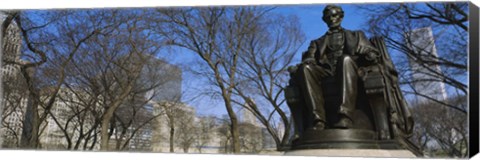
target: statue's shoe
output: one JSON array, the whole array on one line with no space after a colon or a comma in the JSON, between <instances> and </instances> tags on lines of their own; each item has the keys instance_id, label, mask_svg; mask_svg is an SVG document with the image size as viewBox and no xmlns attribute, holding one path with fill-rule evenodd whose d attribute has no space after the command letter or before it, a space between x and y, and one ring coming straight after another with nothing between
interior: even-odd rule
<instances>
[{"instance_id":1,"label":"statue's shoe","mask_svg":"<svg viewBox=\"0 0 480 160\"><path fill-rule=\"evenodd\" d=\"M315 130L321 130L325 129L325 122L320 121L319 123L318 121L312 129Z\"/></svg>"},{"instance_id":2,"label":"statue's shoe","mask_svg":"<svg viewBox=\"0 0 480 160\"><path fill-rule=\"evenodd\" d=\"M352 127L353 125L353 124L352 120L348 119L350 118L344 117L340 119L339 122L338 122L333 125L335 127L333 128L338 128L347 129Z\"/></svg>"}]
</instances>

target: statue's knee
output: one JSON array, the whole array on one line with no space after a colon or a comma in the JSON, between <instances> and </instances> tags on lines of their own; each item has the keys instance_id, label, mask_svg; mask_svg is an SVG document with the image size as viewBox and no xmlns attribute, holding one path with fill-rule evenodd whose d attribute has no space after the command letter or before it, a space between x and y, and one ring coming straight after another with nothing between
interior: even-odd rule
<instances>
[{"instance_id":1,"label":"statue's knee","mask_svg":"<svg viewBox=\"0 0 480 160\"><path fill-rule=\"evenodd\" d=\"M306 71L312 70L313 68L313 64L305 64L303 65L298 69L305 72Z\"/></svg>"},{"instance_id":2,"label":"statue's knee","mask_svg":"<svg viewBox=\"0 0 480 160\"><path fill-rule=\"evenodd\" d=\"M351 56L347 55L343 55L345 56L342 56L342 61L345 63L353 63L354 61Z\"/></svg>"},{"instance_id":3,"label":"statue's knee","mask_svg":"<svg viewBox=\"0 0 480 160\"><path fill-rule=\"evenodd\" d=\"M352 68L356 68L356 63L354 59L350 56L346 55L347 56L343 56L342 59L342 66L343 66L342 68L344 69L354 67Z\"/></svg>"}]
</instances>

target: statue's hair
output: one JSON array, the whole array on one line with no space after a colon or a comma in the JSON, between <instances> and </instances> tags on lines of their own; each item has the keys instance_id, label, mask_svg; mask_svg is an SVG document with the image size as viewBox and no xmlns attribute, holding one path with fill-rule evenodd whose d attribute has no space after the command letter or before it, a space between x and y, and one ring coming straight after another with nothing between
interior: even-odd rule
<instances>
[{"instance_id":1,"label":"statue's hair","mask_svg":"<svg viewBox=\"0 0 480 160\"><path fill-rule=\"evenodd\" d=\"M329 10L333 10L334 9L339 11L340 12L340 16L343 18L344 17L344 13L343 9L339 6L335 5L328 5L324 8L323 12L323 16L322 19L323 19L327 18L325 16Z\"/></svg>"}]
</instances>

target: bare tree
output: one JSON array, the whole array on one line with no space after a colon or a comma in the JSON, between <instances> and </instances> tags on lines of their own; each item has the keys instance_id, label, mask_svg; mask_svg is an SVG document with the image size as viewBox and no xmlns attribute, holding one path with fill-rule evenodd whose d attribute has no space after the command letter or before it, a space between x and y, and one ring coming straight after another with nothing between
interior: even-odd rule
<instances>
[{"instance_id":1,"label":"bare tree","mask_svg":"<svg viewBox=\"0 0 480 160\"><path fill-rule=\"evenodd\" d=\"M93 94L90 92L86 92L89 88L79 83L76 84L75 87L68 83L65 83L58 96L55 102L55 106L51 111L47 123L54 123L47 133L43 133L43 136L48 137L58 134L63 135L58 141L65 146L62 148L53 148L55 149L84 150L91 150L98 146L98 134L101 117L102 109L99 105L100 94ZM68 75L69 83L73 82L73 78ZM46 142L46 146L51 142ZM80 80L76 79L78 83ZM74 72L78 74L80 72Z\"/></svg>"},{"instance_id":2,"label":"bare tree","mask_svg":"<svg viewBox=\"0 0 480 160\"><path fill-rule=\"evenodd\" d=\"M240 131L240 135L239 139L240 139L241 152L246 153L256 153L260 152L263 148L263 135L260 127L254 125L249 123L239 123ZM227 116L223 116L223 117L219 119L219 125L216 131L220 137L220 153L233 153L232 141L232 137L229 131L230 127L229 123L230 123Z\"/></svg>"},{"instance_id":3,"label":"bare tree","mask_svg":"<svg viewBox=\"0 0 480 160\"><path fill-rule=\"evenodd\" d=\"M230 133L231 131L233 150L235 154L240 152L238 124L238 118L234 111L234 104L232 100L235 98L235 87L241 83L239 76L239 66L243 55L246 50L245 46L252 42L248 39L259 29L259 21L267 16L267 12L272 8L252 7L232 7L228 8L222 7L209 7L207 8L169 9L162 9L157 11L162 17L155 21L164 23L161 27L157 27L160 34L169 38L171 44L188 50L196 54L201 59L201 63L196 64L197 70L193 70L194 74L206 76L204 78L212 85L216 87L213 91L208 89L204 92L214 93L214 97L219 97L222 99L231 122ZM275 102L279 104L280 100Z\"/></svg>"},{"instance_id":4,"label":"bare tree","mask_svg":"<svg viewBox=\"0 0 480 160\"><path fill-rule=\"evenodd\" d=\"M133 90L126 103L119 107L119 109L115 113L116 130L121 134L116 138L117 142L117 149L121 150L126 148L132 139L136 140L143 135L136 136L138 132L152 132L152 126L155 119L169 112L164 111L160 112L153 112L154 108L152 103L156 103L159 101L168 101L176 104L180 102L181 92L179 86L177 85L181 79L181 70L176 67L169 64L163 60L151 57L153 58L143 63L146 63L143 70L141 79L137 82L137 86ZM118 144L124 139L123 145ZM144 141L151 141L149 139Z\"/></svg>"},{"instance_id":5,"label":"bare tree","mask_svg":"<svg viewBox=\"0 0 480 160\"><path fill-rule=\"evenodd\" d=\"M176 119L177 124L176 129L177 127L177 131L175 134L176 139L175 140L178 145L182 148L184 153L188 153L191 146L194 144L196 136L195 133L195 125L194 120L195 122L195 117L194 113L188 111L180 110L177 113L177 121Z\"/></svg>"},{"instance_id":6,"label":"bare tree","mask_svg":"<svg viewBox=\"0 0 480 160\"><path fill-rule=\"evenodd\" d=\"M3 86L3 95L2 100L3 106L1 123L2 123L1 127L2 131L2 148L14 148L19 147L20 143L21 130L22 126L24 110L22 108L22 103L27 99L21 93L26 91L26 89L22 80L19 76L14 76L10 77L4 76Z\"/></svg>"},{"instance_id":7,"label":"bare tree","mask_svg":"<svg viewBox=\"0 0 480 160\"><path fill-rule=\"evenodd\" d=\"M409 88L408 90L404 87L403 91L405 93L421 97L437 103L442 106L449 107L460 111L466 114L468 111L438 99L432 95L425 95L420 91L416 91L413 84L417 82L436 82L445 83L452 96L457 95L466 95L468 88L466 84L467 67L467 49L468 35L466 26L468 19L466 12L468 7L468 3L429 3L407 4L403 4L380 5L371 6L367 7L363 6L369 18L369 26L368 31L372 34L385 37L387 46L391 49L393 54L400 54L392 56L400 73L400 83ZM432 27L435 41L437 56L431 50L419 49L411 45L415 37L407 36L409 32L422 27ZM410 78L414 74L424 74L423 79L415 78ZM410 63L416 63L421 69L410 67ZM442 68L438 71L436 67Z\"/></svg>"},{"instance_id":8,"label":"bare tree","mask_svg":"<svg viewBox=\"0 0 480 160\"><path fill-rule=\"evenodd\" d=\"M211 7L198 9L193 8L185 9L162 9L158 10L160 19L156 20L158 22L163 22L163 25L158 25L161 29L157 31L162 35L166 36L170 39L172 44L190 50L200 57L208 68L206 76L210 76L211 81L217 86L222 97L226 108L232 122L231 130L233 137L234 147L235 153L239 153L237 118L231 102L231 94L233 82L236 74L235 69L238 58L235 52L224 52L220 51L220 47L228 47L224 42L233 41L238 35L234 34L242 30L242 28L230 29L233 33L231 38L225 40L220 38L229 38L224 34L225 37L221 37L221 28L228 29L227 27L238 27L239 24L235 25L234 23L229 24L228 20L224 18L227 12L224 8L216 8ZM224 66L228 63L233 66ZM232 45L229 49L233 47Z\"/></svg>"},{"instance_id":9,"label":"bare tree","mask_svg":"<svg viewBox=\"0 0 480 160\"><path fill-rule=\"evenodd\" d=\"M117 108L121 106L132 92L137 91L138 84L141 82L143 74L142 73L149 59L158 52L162 44L161 39L153 39L147 29L142 20L142 14L138 14L131 12L122 12L112 16L117 18L120 25L115 30L108 34L97 37L92 41L95 49L90 48L90 52L92 52L106 61L98 61L101 63L108 63L99 71L103 74L98 75L99 77L93 86L99 86L102 94L102 100L101 104L104 110L102 114L101 123L101 150L109 150L109 140L114 130L112 121L114 121L114 114ZM140 90L146 92L159 85L155 83L152 85L140 85Z\"/></svg>"},{"instance_id":10,"label":"bare tree","mask_svg":"<svg viewBox=\"0 0 480 160\"><path fill-rule=\"evenodd\" d=\"M233 152L232 141L232 136L230 131L230 127L231 125L229 124L230 122L227 116L225 115L221 117L223 118L219 118L219 127L217 128L217 132L218 132L221 139L219 143L220 148L219 152L222 153L231 153Z\"/></svg>"},{"instance_id":11,"label":"bare tree","mask_svg":"<svg viewBox=\"0 0 480 160\"><path fill-rule=\"evenodd\" d=\"M173 96L167 99L163 99L163 100L157 103L160 109L165 121L157 121L157 123L166 123L168 131L169 152L175 152L175 144L180 145L184 151L184 152L188 152L189 147L193 142L192 135L195 134L193 124L193 119L194 115L193 110L190 110L185 104L180 101L180 97L178 94L177 96Z\"/></svg>"},{"instance_id":12,"label":"bare tree","mask_svg":"<svg viewBox=\"0 0 480 160\"><path fill-rule=\"evenodd\" d=\"M48 47L48 52L52 52L57 54L50 54L48 58L49 60L45 65L37 70L38 79L43 79L43 83L38 81L34 84L39 88L39 94L40 98L39 102L42 107L42 112L49 115L42 116L44 120L50 117L59 128L61 133L63 133L67 142L66 149L79 149L82 141L85 142L82 148L86 149L92 133L99 124L98 109L94 107L98 105L98 101L93 101L93 98L81 89L82 85L81 81L76 81L74 74L83 75L74 69L74 66L82 62L82 58L88 58L84 55L92 48L92 42L100 36L113 32L121 23L120 21L109 17L116 14L116 11L88 10L84 11L77 11L65 13L65 21L60 22L53 27L57 28L59 33L65 33L61 36L52 40L51 44L44 44L39 47ZM52 109L57 110L54 104L66 104L68 109L60 108L61 111L53 112ZM73 47L73 52L67 55L61 52L62 51ZM78 39L88 34L88 37L81 39L81 43L73 43ZM57 82L53 86L51 82ZM88 113L94 113L93 117ZM99 98L97 94L95 98Z\"/></svg>"},{"instance_id":13,"label":"bare tree","mask_svg":"<svg viewBox=\"0 0 480 160\"><path fill-rule=\"evenodd\" d=\"M146 126L148 126L149 122L153 120L156 117L150 112L145 107L148 102L142 95L138 96L134 95L128 97L125 103L120 106L114 113L115 120L113 122L116 124L113 124L116 132L113 134L115 138L116 145L115 146L115 150L123 150L128 149L128 144L129 146L131 140L136 136L136 133L141 131Z\"/></svg>"},{"instance_id":14,"label":"bare tree","mask_svg":"<svg viewBox=\"0 0 480 160\"><path fill-rule=\"evenodd\" d=\"M43 22L26 16L22 18L17 18L22 30L23 36L28 38L31 34L33 41L25 37L27 46L32 55L38 55L40 61L23 64L22 72L27 80L31 102L27 108L26 121L24 128L25 146L37 147L38 136L41 132L40 127L47 117L53 117L55 122L59 125L68 142L67 148L79 148L79 143L73 145L71 141L73 135L69 135L69 125L75 129L74 122L80 122L80 116L84 115L93 114L93 119L91 127L79 135L80 140L85 137L84 141L97 141L97 131L100 131L101 149L108 150L108 141L113 130L109 130L115 111L126 99L133 92L148 91L147 87L153 87L157 85L144 86L138 87L141 82L141 74L149 56L156 54L162 39L153 39L146 30L140 15L127 11L110 10L91 10L68 12L59 11L31 12L30 17L47 15L47 24L37 25ZM58 94L62 87L66 87L75 94L82 107L77 107L76 113L68 119L64 125L50 112L58 98ZM48 67L37 67L46 62ZM94 143L89 147L84 143L84 148L92 148ZM38 116L40 110L35 106L41 106L41 112ZM31 70L32 66L38 70ZM65 97L65 101L72 101ZM41 82L42 78L48 80Z\"/></svg>"},{"instance_id":15,"label":"bare tree","mask_svg":"<svg viewBox=\"0 0 480 160\"><path fill-rule=\"evenodd\" d=\"M286 17L271 13L258 18L252 23L254 30L251 30L246 39L247 43L242 46L243 53L240 57L240 64L238 68L239 78L237 85L235 87L235 94L241 98L232 100L234 103L243 107L254 114L257 118L266 128L275 141L277 150L282 150L286 147L290 137L290 121L288 109L285 106L285 100L283 94L283 89L288 80L287 68L292 65L292 61L299 48L304 41L304 35L300 28L299 22L297 17L291 16ZM274 118L278 118L282 126L278 126L278 121ZM282 132L279 128L283 128Z\"/></svg>"},{"instance_id":16,"label":"bare tree","mask_svg":"<svg viewBox=\"0 0 480 160\"><path fill-rule=\"evenodd\" d=\"M462 157L466 156L468 141L464 138L468 137L468 129L465 125L468 108L463 103L467 100L463 98L468 94L467 75L468 66L467 61L468 27L468 4L463 2L450 2L446 3L404 3L361 6L369 18L367 31L371 34L385 37L386 43L389 48L398 71L403 92L412 97L419 97L428 101L416 102L412 101L416 124L416 131L412 139L421 148L430 153L437 153L442 152L449 156ZM413 43L418 37L412 36L411 31L425 27L432 27L434 43L426 46L435 45L435 50L424 48ZM419 91L415 86L419 83L444 83L448 98L444 99L434 94L427 94L423 91ZM424 75L413 78L415 74Z\"/></svg>"},{"instance_id":17,"label":"bare tree","mask_svg":"<svg viewBox=\"0 0 480 160\"><path fill-rule=\"evenodd\" d=\"M205 117L199 117L199 119L196 126L195 127L195 139L194 143L199 153L202 153L202 149L211 142L215 135L216 130L215 129L217 125L216 122L215 117L209 116Z\"/></svg>"},{"instance_id":18,"label":"bare tree","mask_svg":"<svg viewBox=\"0 0 480 160\"><path fill-rule=\"evenodd\" d=\"M246 153L258 153L264 149L263 140L264 139L261 128L252 124L248 123L241 123L240 126L240 139L242 151Z\"/></svg>"},{"instance_id":19,"label":"bare tree","mask_svg":"<svg viewBox=\"0 0 480 160\"><path fill-rule=\"evenodd\" d=\"M418 146L429 156L435 157L439 156L458 157L466 157L468 153L468 129L467 118L460 111L450 108L440 106L432 102L428 103L423 103L413 106L413 115L416 120L414 136L412 138L413 142ZM455 104L459 107L466 108L467 104L465 95L461 97L455 97L450 99L450 104Z\"/></svg>"},{"instance_id":20,"label":"bare tree","mask_svg":"<svg viewBox=\"0 0 480 160\"><path fill-rule=\"evenodd\" d=\"M28 91L28 98L29 102L26 109L22 132L21 145L24 148L35 148L39 146L38 139L41 133L41 127L52 107L53 103L62 83L65 79L65 74L63 69L71 60L73 56L84 42L93 35L102 30L104 26L99 26L95 27L90 30L81 30L88 24L73 20L72 15L67 12L61 11L50 12L34 11L24 11L20 12L16 11L7 13L7 22L14 22L18 25L26 48L22 50L24 54L25 61L5 61L5 63L15 64L20 66L20 72L25 80ZM40 88L43 87L39 82L38 72L41 66L54 57L61 59L62 61L59 66L59 74L54 81L48 83L53 88L54 92L47 92L51 95L40 95ZM70 39L63 39L64 34L76 38ZM42 101L41 96L47 97ZM69 23L58 23L60 22L71 22ZM41 107L43 111L38 110Z\"/></svg>"}]
</instances>

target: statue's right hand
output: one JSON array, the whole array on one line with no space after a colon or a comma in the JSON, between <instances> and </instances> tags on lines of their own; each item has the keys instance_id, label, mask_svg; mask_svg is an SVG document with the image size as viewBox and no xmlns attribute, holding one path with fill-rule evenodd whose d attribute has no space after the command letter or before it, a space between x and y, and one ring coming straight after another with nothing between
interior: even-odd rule
<instances>
[{"instance_id":1,"label":"statue's right hand","mask_svg":"<svg viewBox=\"0 0 480 160\"><path fill-rule=\"evenodd\" d=\"M298 67L299 66L290 66L286 69L290 72L288 73L295 73L297 71Z\"/></svg>"}]
</instances>

